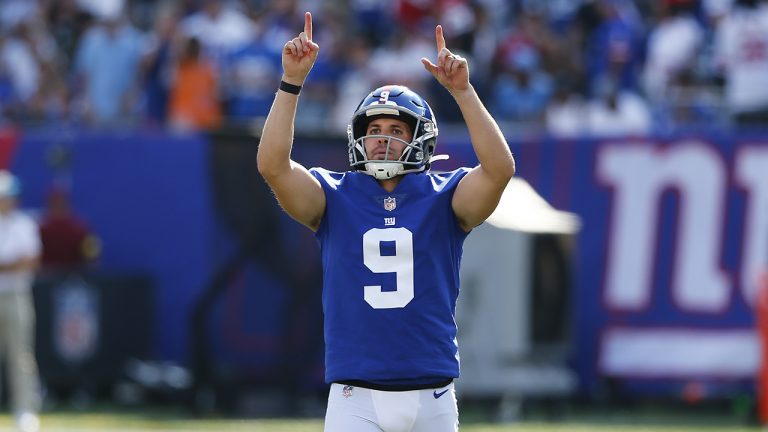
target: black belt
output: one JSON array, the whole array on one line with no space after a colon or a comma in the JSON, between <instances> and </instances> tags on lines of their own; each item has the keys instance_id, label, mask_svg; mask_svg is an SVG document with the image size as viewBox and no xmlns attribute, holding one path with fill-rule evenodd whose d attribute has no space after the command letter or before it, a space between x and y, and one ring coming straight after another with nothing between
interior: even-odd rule
<instances>
[{"instance_id":1,"label":"black belt","mask_svg":"<svg viewBox=\"0 0 768 432\"><path fill-rule=\"evenodd\" d=\"M447 386L453 382L453 378L449 378L444 380L434 382L430 382L422 384L386 384L374 383L362 380L345 380L335 381L335 383L381 391L407 391L442 388Z\"/></svg>"}]
</instances>

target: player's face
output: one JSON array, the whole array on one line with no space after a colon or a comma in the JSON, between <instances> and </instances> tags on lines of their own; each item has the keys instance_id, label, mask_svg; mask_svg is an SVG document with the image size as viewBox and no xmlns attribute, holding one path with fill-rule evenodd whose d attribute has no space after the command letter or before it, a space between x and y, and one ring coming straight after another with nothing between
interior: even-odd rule
<instances>
[{"instance_id":1,"label":"player's face","mask_svg":"<svg viewBox=\"0 0 768 432\"><path fill-rule=\"evenodd\" d=\"M379 135L392 137L398 139L389 139L384 137L368 138L364 140L364 145L369 160L398 160L402 154L406 147L406 143L410 143L412 139L412 134L407 123L401 120L390 118L378 118L371 121L367 128L366 135ZM386 150L389 143L389 151Z\"/></svg>"}]
</instances>

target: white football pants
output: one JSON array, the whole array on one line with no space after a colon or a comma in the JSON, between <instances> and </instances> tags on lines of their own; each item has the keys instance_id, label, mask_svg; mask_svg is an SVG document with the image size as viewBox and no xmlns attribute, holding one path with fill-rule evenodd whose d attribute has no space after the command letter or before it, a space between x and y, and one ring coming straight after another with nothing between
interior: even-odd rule
<instances>
[{"instance_id":1,"label":"white football pants","mask_svg":"<svg viewBox=\"0 0 768 432\"><path fill-rule=\"evenodd\" d=\"M331 385L325 421L324 432L458 432L458 412L454 384L437 389L430 389L407 391L380 391L334 383Z\"/></svg>"}]
</instances>

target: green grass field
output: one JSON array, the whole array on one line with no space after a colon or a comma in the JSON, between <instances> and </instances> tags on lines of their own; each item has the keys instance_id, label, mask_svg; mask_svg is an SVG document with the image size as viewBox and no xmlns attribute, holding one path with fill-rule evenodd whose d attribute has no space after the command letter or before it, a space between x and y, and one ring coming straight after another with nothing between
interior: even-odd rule
<instances>
[{"instance_id":1,"label":"green grass field","mask_svg":"<svg viewBox=\"0 0 768 432\"><path fill-rule=\"evenodd\" d=\"M578 402L563 403L530 401L518 413L523 420L513 423L494 423L489 420L498 417L497 406L487 401L462 400L460 404L460 432L693 432L697 431L736 432L759 431L759 426L746 426L754 422L754 403L750 398L728 401L688 404L673 400L652 400L621 404ZM158 431L323 432L322 417L325 407L322 399L318 399L312 411L305 410L305 417L268 419L260 416L242 417L221 414L221 411L210 411L208 415L195 416L184 404L145 404L128 406L102 401L81 405L64 402L50 403L41 415L42 432L145 432ZM0 406L0 432L16 432L7 406Z\"/></svg>"},{"instance_id":2,"label":"green grass field","mask_svg":"<svg viewBox=\"0 0 768 432\"><path fill-rule=\"evenodd\" d=\"M112 432L178 431L205 431L322 432L322 423L321 419L305 420L273 419L193 419L171 414L110 412L106 411L89 413L67 412L43 413L42 418L42 432L87 432L91 431ZM704 431L735 432L758 431L758 427L735 426L733 421L708 415L703 412L701 416L680 418L675 416L652 418L624 413L615 413L610 415L558 422L543 422L527 421L511 424L466 423L461 426L461 432L590 432L594 431L631 432L685 432ZM0 432L14 432L10 417L4 414L0 419Z\"/></svg>"}]
</instances>

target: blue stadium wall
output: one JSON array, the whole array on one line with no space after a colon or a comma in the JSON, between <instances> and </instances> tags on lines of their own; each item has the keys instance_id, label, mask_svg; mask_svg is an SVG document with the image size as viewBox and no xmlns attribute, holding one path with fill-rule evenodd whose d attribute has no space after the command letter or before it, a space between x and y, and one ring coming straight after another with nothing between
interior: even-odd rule
<instances>
[{"instance_id":1,"label":"blue stadium wall","mask_svg":"<svg viewBox=\"0 0 768 432\"><path fill-rule=\"evenodd\" d=\"M511 142L520 175L556 208L577 213L583 222L574 257L570 364L580 377L580 391L597 393L608 381L628 393L664 391L713 395L750 391L759 361L759 345L754 326L753 308L759 271L768 261L768 133L711 133L602 140L529 139ZM103 241L103 255L98 264L100 272L148 275L154 283L153 311L137 311L135 319L152 321L152 358L182 363L210 374L210 378L278 385L284 376L293 376L306 385L322 386L322 341L318 250L311 233L282 214L254 168L257 140L238 133L183 136L149 132L104 133L54 130L6 131L0 134L0 165L10 166L24 180L23 206L40 211L53 182L70 182L73 205ZM296 159L306 164L344 170L346 143L341 140L298 139L294 146ZM435 168L447 169L476 163L469 142L464 136L451 136L442 141L437 150L452 157Z\"/></svg>"}]
</instances>

